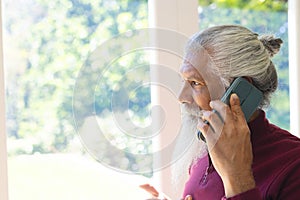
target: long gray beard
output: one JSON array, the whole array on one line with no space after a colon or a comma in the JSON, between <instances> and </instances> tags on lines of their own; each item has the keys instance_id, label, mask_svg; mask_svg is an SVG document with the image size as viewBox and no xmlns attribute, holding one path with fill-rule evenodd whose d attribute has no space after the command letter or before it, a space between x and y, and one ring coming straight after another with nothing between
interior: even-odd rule
<instances>
[{"instance_id":1,"label":"long gray beard","mask_svg":"<svg viewBox=\"0 0 300 200\"><path fill-rule=\"evenodd\" d=\"M179 142L176 144L174 152L173 157L180 155L180 153L182 154L180 158L173 164L171 168L172 174L172 185L175 191L181 195L183 191L184 187L184 183L187 182L189 169L192 164L200 158L206 154L207 150L206 144L204 142L197 139L197 126L198 120L202 115L202 110L201 112L197 106L197 108L189 106L184 105L182 108L182 115L183 113L182 122L182 126L179 135ZM187 149L185 152L179 152L183 149Z\"/></svg>"}]
</instances>

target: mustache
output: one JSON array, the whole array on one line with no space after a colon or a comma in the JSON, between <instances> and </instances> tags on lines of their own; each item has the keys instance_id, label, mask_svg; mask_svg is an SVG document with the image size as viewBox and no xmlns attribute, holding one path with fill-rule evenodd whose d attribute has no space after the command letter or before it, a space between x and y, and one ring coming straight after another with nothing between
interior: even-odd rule
<instances>
[{"instance_id":1,"label":"mustache","mask_svg":"<svg viewBox=\"0 0 300 200\"><path fill-rule=\"evenodd\" d=\"M203 115L203 111L200 107L196 105L192 105L184 103L185 104L181 104L181 111L182 115L189 115L195 117L202 117Z\"/></svg>"}]
</instances>

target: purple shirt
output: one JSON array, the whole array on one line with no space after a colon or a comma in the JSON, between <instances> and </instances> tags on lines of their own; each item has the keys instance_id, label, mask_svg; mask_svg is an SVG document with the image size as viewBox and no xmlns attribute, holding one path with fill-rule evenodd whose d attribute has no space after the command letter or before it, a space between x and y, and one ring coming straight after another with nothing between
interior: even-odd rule
<instances>
[{"instance_id":1,"label":"purple shirt","mask_svg":"<svg viewBox=\"0 0 300 200\"><path fill-rule=\"evenodd\" d=\"M253 166L252 164L253 173L256 183L256 188L227 199L236 200L257 200L266 199L273 200L277 199L288 200L300 200L300 139L274 125L269 123L265 116L264 111L260 111L259 116L253 121L248 124L251 131L251 139L253 150ZM193 200L217 200L226 199L222 180L210 162L209 157L206 155L195 163L190 169L190 177L185 186L184 192L183 196L192 195Z\"/></svg>"}]
</instances>

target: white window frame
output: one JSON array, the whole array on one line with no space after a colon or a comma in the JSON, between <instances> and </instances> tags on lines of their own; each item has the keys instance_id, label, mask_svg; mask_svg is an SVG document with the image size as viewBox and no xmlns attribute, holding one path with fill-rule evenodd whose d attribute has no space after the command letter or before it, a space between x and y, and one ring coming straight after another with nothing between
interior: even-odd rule
<instances>
[{"instance_id":1,"label":"white window frame","mask_svg":"<svg viewBox=\"0 0 300 200\"><path fill-rule=\"evenodd\" d=\"M199 31L198 2L197 0L148 0L149 26L151 28L155 28L171 30L189 37L193 34ZM167 144L175 138L172 138L176 132L173 127L176 125L180 126L180 112L177 101L170 101L170 96L168 95L166 90L162 90L158 88L154 89L151 88L151 101L153 105L160 105L166 113L166 126L162 129L158 135L158 140L153 141L158 147L158 149L162 149ZM182 192L183 191L174 191L171 185L171 168L169 167L154 173L155 186L173 199L178 199ZM177 57L159 51L155 51L153 57L150 62L152 64L156 64L169 67L178 72L180 64L183 61ZM164 77L159 75L159 71L156 71L151 68L151 78L162 84ZM153 163L163 163L163 158L159 156L153 158ZM151 118L154 120L160 120L162 116L156 116ZM167 126L171 122L174 126ZM155 42L157 45L160 41L156 40ZM152 123L156 125L161 123Z\"/></svg>"},{"instance_id":2,"label":"white window frame","mask_svg":"<svg viewBox=\"0 0 300 200\"><path fill-rule=\"evenodd\" d=\"M289 0L288 7L288 23L289 57L289 79L290 101L290 129L291 133L299 137L300 137L300 80L299 82L300 74L300 34L299 36L300 28L300 4L299 0Z\"/></svg>"},{"instance_id":3,"label":"white window frame","mask_svg":"<svg viewBox=\"0 0 300 200\"><path fill-rule=\"evenodd\" d=\"M7 158L6 133L6 127L5 122L6 118L5 117L5 89L4 82L5 84L4 77L3 57L3 53L2 32L2 1L0 0L0 52L0 199L3 200L8 200L8 187L7 166Z\"/></svg>"}]
</instances>

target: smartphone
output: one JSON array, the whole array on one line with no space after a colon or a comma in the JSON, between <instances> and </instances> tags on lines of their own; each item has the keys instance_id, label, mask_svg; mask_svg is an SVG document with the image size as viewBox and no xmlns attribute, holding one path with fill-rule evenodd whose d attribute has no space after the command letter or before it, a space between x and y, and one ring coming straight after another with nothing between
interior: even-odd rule
<instances>
[{"instance_id":1,"label":"smartphone","mask_svg":"<svg viewBox=\"0 0 300 200\"><path fill-rule=\"evenodd\" d=\"M263 93L252 84L244 78L240 77L239 77L234 80L230 86L226 91L223 96L222 95L221 101L229 105L230 96L234 93L238 96L240 100L240 104L246 120L248 122L250 118L254 112L260 104L263 98ZM205 138L202 133L198 130L197 136L200 141L201 138L205 143ZM206 124L210 124L206 121L205 122Z\"/></svg>"}]
</instances>

